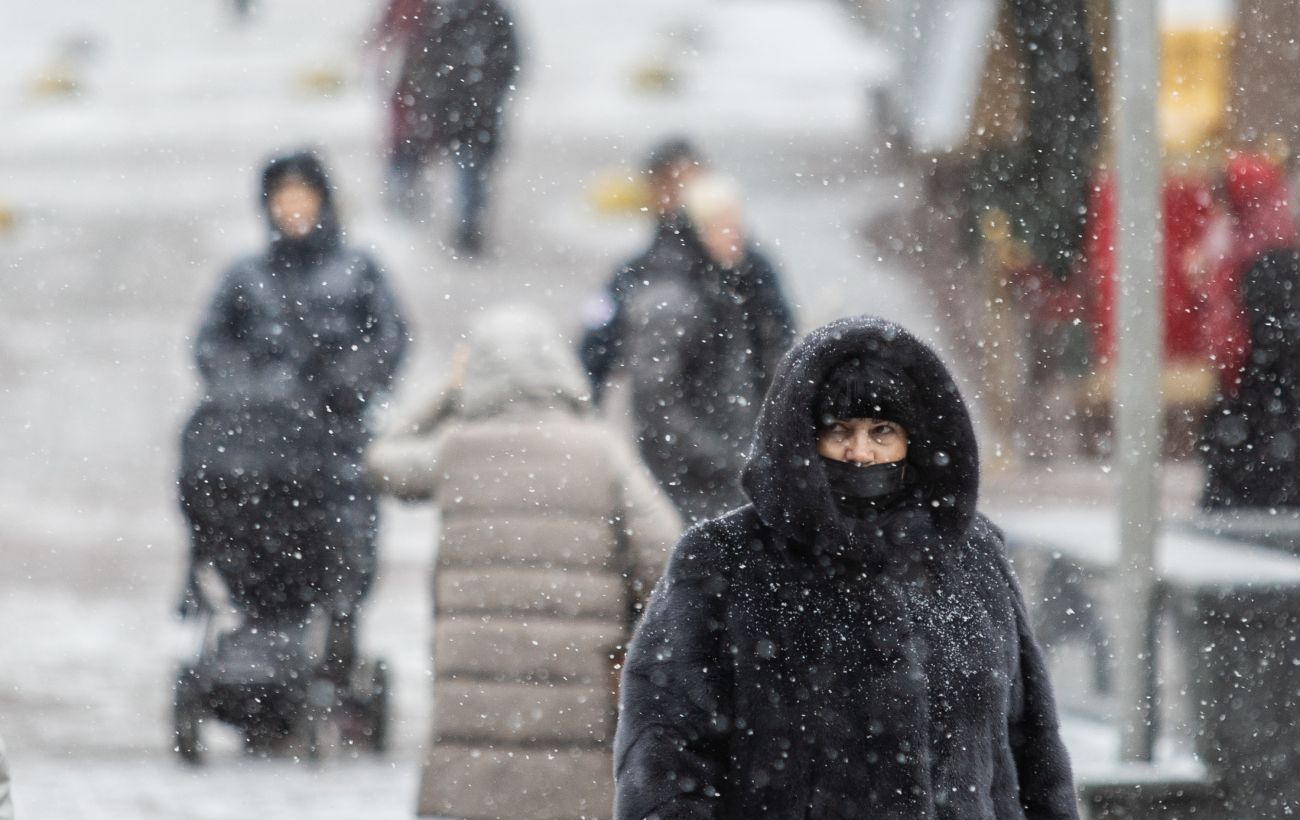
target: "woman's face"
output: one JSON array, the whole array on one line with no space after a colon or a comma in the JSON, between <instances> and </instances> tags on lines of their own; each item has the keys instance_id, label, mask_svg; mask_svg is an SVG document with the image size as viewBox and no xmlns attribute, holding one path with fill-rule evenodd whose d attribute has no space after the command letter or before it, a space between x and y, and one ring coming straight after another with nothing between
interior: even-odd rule
<instances>
[{"instance_id":1,"label":"woman's face","mask_svg":"<svg viewBox=\"0 0 1300 820\"><path fill-rule=\"evenodd\" d=\"M823 457L837 461L866 465L889 463L903 460L907 453L907 434L902 426L894 422L870 418L854 418L850 419L832 419L817 431L817 451Z\"/></svg>"},{"instance_id":2,"label":"woman's face","mask_svg":"<svg viewBox=\"0 0 1300 820\"><path fill-rule=\"evenodd\" d=\"M277 230L283 235L292 239L301 239L309 235L315 228L319 220L322 204L321 194L313 187L297 177L288 177L273 190L269 198L269 208L272 220Z\"/></svg>"}]
</instances>

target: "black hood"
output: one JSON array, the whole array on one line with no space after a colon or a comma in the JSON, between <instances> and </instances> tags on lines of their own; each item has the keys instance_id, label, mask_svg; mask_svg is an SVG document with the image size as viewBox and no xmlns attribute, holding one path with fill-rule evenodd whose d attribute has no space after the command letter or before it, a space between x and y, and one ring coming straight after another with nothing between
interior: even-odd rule
<instances>
[{"instance_id":1,"label":"black hood","mask_svg":"<svg viewBox=\"0 0 1300 820\"><path fill-rule=\"evenodd\" d=\"M335 204L332 184L321 160L312 151L300 151L272 158L262 172L261 193L261 206L272 236L271 255L274 269L315 266L339 247L342 240ZM270 212L270 195L287 177L299 177L321 195L321 211L316 230L307 236L299 239L284 237L278 231Z\"/></svg>"},{"instance_id":2,"label":"black hood","mask_svg":"<svg viewBox=\"0 0 1300 820\"><path fill-rule=\"evenodd\" d=\"M974 520L979 483L978 448L968 410L948 369L931 349L900 326L874 316L842 319L812 331L784 357L767 394L757 422L749 460L742 477L743 486L763 522L794 541L812 546L849 537L829 486L826 471L816 449L817 414L823 384L835 368L847 359L856 358L905 381L915 404L915 419L908 431L908 464L916 470L915 481L921 509L926 511L938 535L947 541L964 540Z\"/></svg>"}]
</instances>

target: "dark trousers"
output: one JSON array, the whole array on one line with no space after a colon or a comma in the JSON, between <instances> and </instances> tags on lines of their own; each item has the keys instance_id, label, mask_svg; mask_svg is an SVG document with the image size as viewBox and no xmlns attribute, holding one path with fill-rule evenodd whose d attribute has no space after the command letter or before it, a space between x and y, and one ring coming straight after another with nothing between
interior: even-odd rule
<instances>
[{"instance_id":1,"label":"dark trousers","mask_svg":"<svg viewBox=\"0 0 1300 820\"><path fill-rule=\"evenodd\" d=\"M459 202L462 228L478 232L482 226L482 218L487 202L487 169L485 164L461 161L458 157L457 163Z\"/></svg>"},{"instance_id":2,"label":"dark trousers","mask_svg":"<svg viewBox=\"0 0 1300 820\"><path fill-rule=\"evenodd\" d=\"M487 206L488 180L491 162L466 146L445 152L455 166L457 202L460 230L481 232L483 216ZM406 217L417 220L427 215L428 192L422 179L427 161L417 151L397 149L391 156L387 183L389 204Z\"/></svg>"}]
</instances>

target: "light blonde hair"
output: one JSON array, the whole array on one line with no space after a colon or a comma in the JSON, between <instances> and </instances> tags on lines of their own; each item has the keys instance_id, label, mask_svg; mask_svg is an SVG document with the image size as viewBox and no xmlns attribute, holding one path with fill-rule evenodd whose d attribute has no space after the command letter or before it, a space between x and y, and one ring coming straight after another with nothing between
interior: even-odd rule
<instances>
[{"instance_id":1,"label":"light blonde hair","mask_svg":"<svg viewBox=\"0 0 1300 820\"><path fill-rule=\"evenodd\" d=\"M683 203L686 214L691 223L697 226L708 226L724 215L740 212L742 204L739 188L731 178L716 174L707 174L689 183L683 194Z\"/></svg>"}]
</instances>

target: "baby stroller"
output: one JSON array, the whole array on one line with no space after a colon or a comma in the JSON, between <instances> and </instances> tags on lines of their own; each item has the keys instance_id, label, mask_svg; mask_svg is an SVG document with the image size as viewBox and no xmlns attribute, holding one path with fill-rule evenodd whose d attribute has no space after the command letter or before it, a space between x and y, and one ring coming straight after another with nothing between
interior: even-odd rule
<instances>
[{"instance_id":1,"label":"baby stroller","mask_svg":"<svg viewBox=\"0 0 1300 820\"><path fill-rule=\"evenodd\" d=\"M338 472L310 462L312 451L297 450L293 479L286 471L237 472L193 458L202 447L205 408L201 407L190 425L182 455L181 502L192 529L191 563L181 603L182 616L201 618L202 635L196 656L180 666L174 689L174 748L186 762L200 763L203 752L202 727L211 717L241 731L246 751L261 755L299 750L313 760L331 739L378 753L385 750L389 712L388 671L383 660L356 657L355 611L369 577L365 560L357 561L356 533L367 530L354 524L355 509L330 503L338 494ZM278 433L276 445L293 445Z\"/></svg>"}]
</instances>

